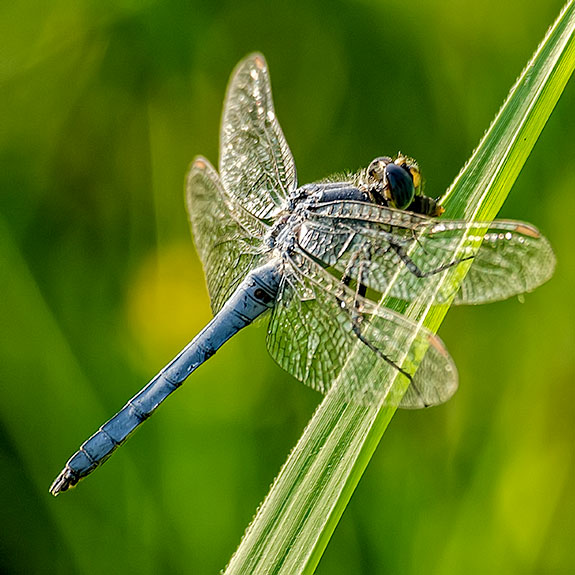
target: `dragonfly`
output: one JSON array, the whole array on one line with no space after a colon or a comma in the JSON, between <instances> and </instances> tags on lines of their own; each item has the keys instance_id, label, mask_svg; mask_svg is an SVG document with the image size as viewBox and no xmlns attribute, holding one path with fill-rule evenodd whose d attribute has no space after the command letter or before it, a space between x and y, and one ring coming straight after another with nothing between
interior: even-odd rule
<instances>
[{"instance_id":1,"label":"dragonfly","mask_svg":"<svg viewBox=\"0 0 575 575\"><path fill-rule=\"evenodd\" d=\"M549 241L532 224L516 221L475 222L442 219L441 203L423 194L420 170L415 161L404 155L379 157L358 172L300 186L297 181L295 162L275 114L267 65L263 55L255 52L241 61L232 73L225 99L220 136L219 174L205 157L195 157L187 176L186 203L195 244L203 265L214 316L204 329L134 397L79 448L49 488L54 496L71 488L102 464L157 407L232 336L268 312L267 349L277 363L296 378L324 394L339 384L350 401L376 401L379 382L390 369L406 380L405 394L395 402L402 408L422 408L446 402L458 387L458 373L440 337L399 313L378 303L384 295L409 303L429 290L435 303L476 304L491 302L532 291L551 277L556 261ZM462 282L436 283L442 273L464 264L470 267Z\"/></svg>"}]
</instances>

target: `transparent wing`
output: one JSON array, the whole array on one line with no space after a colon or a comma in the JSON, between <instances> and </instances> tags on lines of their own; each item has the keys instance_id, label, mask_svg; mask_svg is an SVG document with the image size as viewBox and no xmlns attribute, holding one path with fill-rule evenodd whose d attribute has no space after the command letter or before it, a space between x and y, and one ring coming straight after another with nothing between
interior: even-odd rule
<instances>
[{"instance_id":1,"label":"transparent wing","mask_svg":"<svg viewBox=\"0 0 575 575\"><path fill-rule=\"evenodd\" d=\"M385 292L391 280L398 273L400 278L392 284L390 295L410 302L432 283L434 274L455 264L463 259L472 258L471 268L454 300L455 304L477 304L501 300L514 295L531 291L551 277L555 264L555 257L548 241L531 225L521 222L500 220L492 223L433 219L364 202L336 201L309 207L305 224L299 234L299 243L305 251L347 277L379 292ZM438 303L449 301L457 288L446 283L435 297Z\"/></svg>"},{"instance_id":2,"label":"transparent wing","mask_svg":"<svg viewBox=\"0 0 575 575\"><path fill-rule=\"evenodd\" d=\"M276 214L290 190L296 188L296 174L295 163L275 114L267 66L263 55L255 53L249 56L239 63L232 75L225 99L220 138L220 173L224 187L232 200L240 205L248 212L259 219L268 220Z\"/></svg>"},{"instance_id":3,"label":"transparent wing","mask_svg":"<svg viewBox=\"0 0 575 575\"><path fill-rule=\"evenodd\" d=\"M213 312L217 313L249 271L264 262L261 233L250 233L243 224L237 221L229 206L229 202L216 171L206 159L199 157L194 160L188 174L186 196L188 214L196 247L204 268ZM257 224L247 218L247 226Z\"/></svg>"},{"instance_id":4,"label":"transparent wing","mask_svg":"<svg viewBox=\"0 0 575 575\"><path fill-rule=\"evenodd\" d=\"M267 347L272 356L280 366L306 384L324 393L331 387L348 361L353 361L353 367L346 370L345 381L341 382L350 398L373 402L386 391L383 387L391 362L401 365L407 374L414 375L408 391L398 405L407 408L420 408L442 403L451 397L457 388L457 371L448 353L439 338L424 328L420 328L403 316L358 297L347 287L303 254L294 252L292 259L286 261L284 278L268 329Z\"/></svg>"},{"instance_id":5,"label":"transparent wing","mask_svg":"<svg viewBox=\"0 0 575 575\"><path fill-rule=\"evenodd\" d=\"M489 227L487 232L460 289L456 294L453 303L457 305L488 303L501 300L520 294L530 292L550 279L555 269L556 259L549 241L534 227L526 223L502 220L493 222Z\"/></svg>"}]
</instances>

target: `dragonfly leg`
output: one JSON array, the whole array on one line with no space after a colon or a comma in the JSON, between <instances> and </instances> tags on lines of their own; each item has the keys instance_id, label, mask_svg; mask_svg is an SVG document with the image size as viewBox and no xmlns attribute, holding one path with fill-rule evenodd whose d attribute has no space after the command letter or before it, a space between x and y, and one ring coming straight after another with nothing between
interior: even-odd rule
<instances>
[{"instance_id":1,"label":"dragonfly leg","mask_svg":"<svg viewBox=\"0 0 575 575\"><path fill-rule=\"evenodd\" d=\"M359 311L361 308L361 300L366 294L367 288L364 282L364 278L367 272L367 263L371 258L371 245L365 251L365 258L361 259L358 266L357 283L353 309L351 309L346 306L345 309L349 309L350 317L352 325L352 329L357 338L379 357L389 364L407 378L410 386L421 400L423 404L427 407L422 394L418 387L414 381L413 376L406 371L365 337L362 333L361 324L364 318ZM358 252L354 255L356 259L359 257ZM345 278L349 278L348 274Z\"/></svg>"},{"instance_id":2,"label":"dragonfly leg","mask_svg":"<svg viewBox=\"0 0 575 575\"><path fill-rule=\"evenodd\" d=\"M431 270L425 271L420 268L411 258L408 254L404 246L390 242L391 249L392 248L410 272L418 278L426 278L442 272L465 261L473 259L474 255L456 259Z\"/></svg>"},{"instance_id":3,"label":"dragonfly leg","mask_svg":"<svg viewBox=\"0 0 575 575\"><path fill-rule=\"evenodd\" d=\"M360 297L364 298L367 292L367 286L365 281L364 283L364 279L367 275L368 269L368 264L372 258L372 245L370 242L364 249L364 257L360 261L358 270L358 274L356 290L356 297L355 299L356 305L359 309L359 301Z\"/></svg>"},{"instance_id":4,"label":"dragonfly leg","mask_svg":"<svg viewBox=\"0 0 575 575\"><path fill-rule=\"evenodd\" d=\"M341 280L344 285L349 287L353 278L353 270L357 265L357 276L356 280L354 306L356 309L360 309L360 298L366 297L367 287L363 281L366 271L366 261L371 260L371 243L367 248L363 247L353 253L349 260ZM361 257L363 251L364 257Z\"/></svg>"},{"instance_id":5,"label":"dragonfly leg","mask_svg":"<svg viewBox=\"0 0 575 575\"><path fill-rule=\"evenodd\" d=\"M395 369L409 380L409 385L421 400L422 403L427 407L422 394L418 387L414 382L413 376L387 355L372 342L367 339L362 332L362 324L365 319L361 312L362 306L361 302L367 293L366 278L369 271L368 266L371 259L372 245L370 244L357 250L351 255L341 280L342 284L346 286L350 286L352 279L356 280L354 303L353 306L346 305L342 295L338 300L342 308L348 311L352 327L352 330L356 337L374 353ZM418 271L423 274L409 258L403 247L397 246L402 249L405 256ZM395 248L391 243L386 249ZM357 273L353 272L357 269Z\"/></svg>"},{"instance_id":6,"label":"dragonfly leg","mask_svg":"<svg viewBox=\"0 0 575 575\"><path fill-rule=\"evenodd\" d=\"M409 380L409 387L416 393L424 407L429 407L431 404L426 403L422 394L414 380L413 376L396 363L396 362L384 353L375 345L366 338L364 336L361 331L360 318L352 317L352 329L357 338L379 357L395 369Z\"/></svg>"},{"instance_id":7,"label":"dragonfly leg","mask_svg":"<svg viewBox=\"0 0 575 575\"><path fill-rule=\"evenodd\" d=\"M389 364L407 378L410 382L410 384L413 384L413 377L393 360L385 354L376 346L364 337L361 331L360 323L357 319L352 317L352 329L357 338L379 357Z\"/></svg>"},{"instance_id":8,"label":"dragonfly leg","mask_svg":"<svg viewBox=\"0 0 575 575\"><path fill-rule=\"evenodd\" d=\"M425 245L421 243L419 239L419 235L415 229L411 230L412 237L412 241L416 242L418 246L424 253L429 255L430 252L425 248Z\"/></svg>"}]
</instances>

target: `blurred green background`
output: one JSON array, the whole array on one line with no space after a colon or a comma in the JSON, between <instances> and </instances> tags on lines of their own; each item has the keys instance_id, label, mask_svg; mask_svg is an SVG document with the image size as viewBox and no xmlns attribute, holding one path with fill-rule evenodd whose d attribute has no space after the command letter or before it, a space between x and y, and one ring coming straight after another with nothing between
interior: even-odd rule
<instances>
[{"instance_id":1,"label":"blurred green background","mask_svg":"<svg viewBox=\"0 0 575 575\"><path fill-rule=\"evenodd\" d=\"M420 1L296 0L272 3L252 1L21 0L0 5L0 573L216 573L226 565L256 509L321 398L275 366L265 350L265 323L237 335L96 474L56 500L47 489L71 453L203 327L211 315L202 272L190 236L183 203L183 180L190 160L199 152L217 163L219 119L228 76L239 59L257 49L268 58L278 116L295 157L301 184L366 164L377 155L405 152L419 160L430 195L441 195L463 165L562 5L560 0ZM556 249L558 265L554 280L526 297L484 307L451 310L440 333L460 368L460 390L448 404L425 412L397 412L318 568L319 574L575 573L574 406L575 347L573 225L575 213L575 85L571 81L500 215L531 221L545 232Z\"/></svg>"}]
</instances>

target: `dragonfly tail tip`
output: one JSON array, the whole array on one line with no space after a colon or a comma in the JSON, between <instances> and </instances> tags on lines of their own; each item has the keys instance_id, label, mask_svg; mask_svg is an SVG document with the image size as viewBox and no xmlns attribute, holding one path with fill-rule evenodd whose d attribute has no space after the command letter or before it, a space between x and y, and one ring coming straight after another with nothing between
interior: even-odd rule
<instances>
[{"instance_id":1,"label":"dragonfly tail tip","mask_svg":"<svg viewBox=\"0 0 575 575\"><path fill-rule=\"evenodd\" d=\"M58 476L54 481L50 487L49 491L52 495L56 496L60 493L67 490L72 487L77 483L77 479L74 473L70 469L66 467Z\"/></svg>"}]
</instances>

